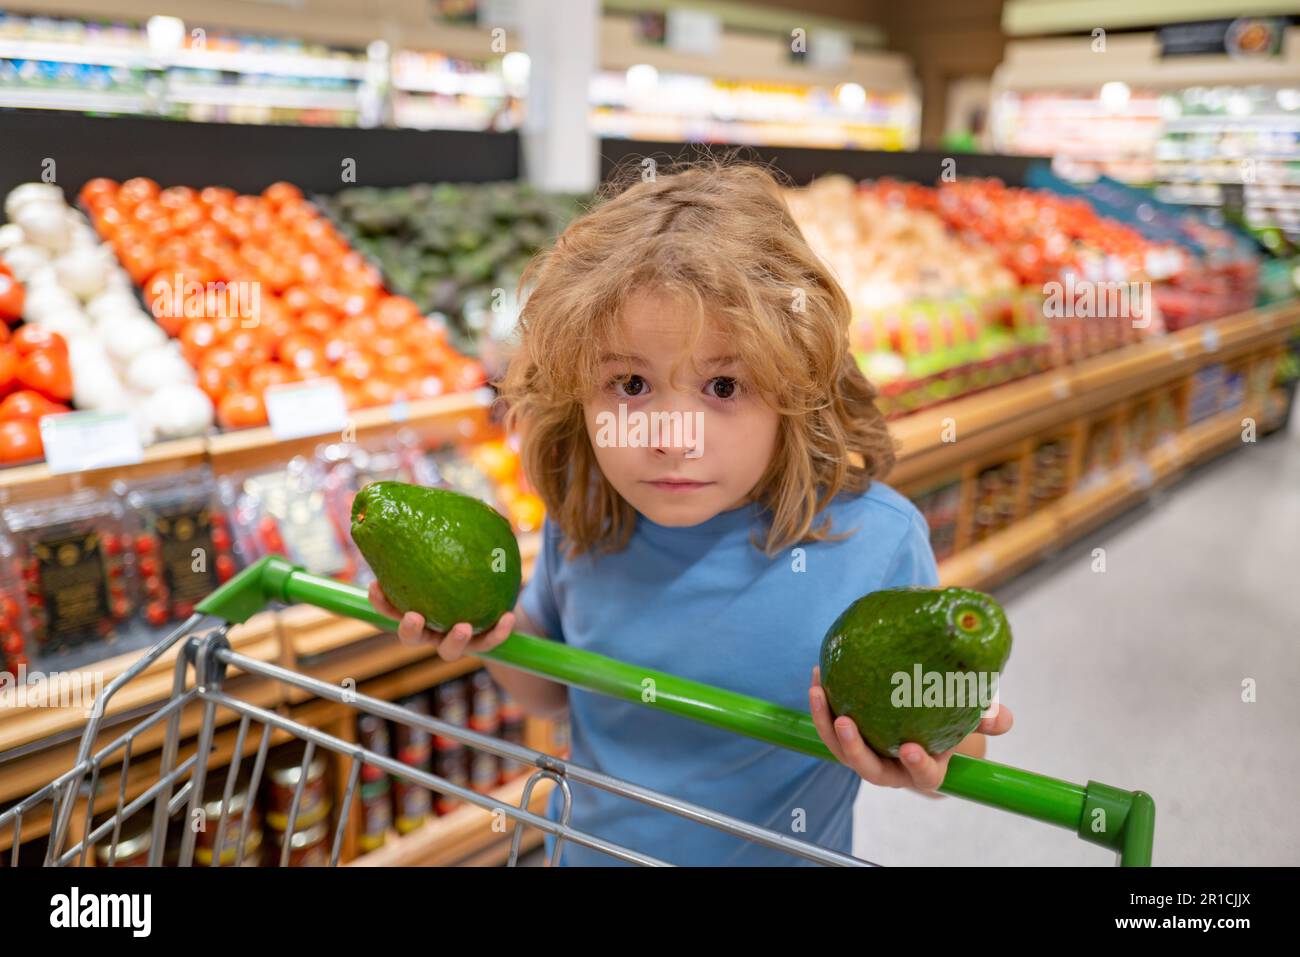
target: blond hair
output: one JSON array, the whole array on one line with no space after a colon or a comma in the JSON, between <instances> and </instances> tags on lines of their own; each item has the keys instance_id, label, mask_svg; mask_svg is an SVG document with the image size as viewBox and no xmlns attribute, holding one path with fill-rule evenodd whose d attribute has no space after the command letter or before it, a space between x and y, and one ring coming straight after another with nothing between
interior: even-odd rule
<instances>
[{"instance_id":1,"label":"blond hair","mask_svg":"<svg viewBox=\"0 0 1300 957\"><path fill-rule=\"evenodd\" d=\"M574 555L623 549L634 529L636 513L600 472L585 424L582 404L595 391L601 358L617 336L622 307L635 292L648 291L673 296L696 308L692 352L711 320L721 323L752 384L780 417L776 453L749 497L762 503L771 519L763 549L768 556L799 542L832 539L829 516L814 529L815 518L839 492L862 492L891 469L895 453L873 388L858 367L848 347L849 302L827 266L811 251L789 211L779 185L767 168L728 158L698 162L628 184L617 181L544 252L531 261L519 285L528 290L519 321L519 346L497 388L508 407L506 425L520 433L522 467Z\"/></svg>"}]
</instances>

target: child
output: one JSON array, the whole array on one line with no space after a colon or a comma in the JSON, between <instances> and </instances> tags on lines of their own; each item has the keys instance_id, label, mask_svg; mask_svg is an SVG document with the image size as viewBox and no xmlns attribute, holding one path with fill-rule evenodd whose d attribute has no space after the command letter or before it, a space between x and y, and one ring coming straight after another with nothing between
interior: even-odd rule
<instances>
[{"instance_id":1,"label":"child","mask_svg":"<svg viewBox=\"0 0 1300 957\"><path fill-rule=\"evenodd\" d=\"M814 668L824 632L849 603L875 589L938 583L925 520L909 501L879 481L894 462L893 447L870 386L848 351L849 302L831 274L807 246L770 174L758 167L717 162L637 183L576 220L524 276L532 286L520 318L521 345L500 385L510 424L520 429L524 470L548 508L540 552L515 610L477 638L463 622L443 636L424 630L419 614L407 613L398 632L404 641L435 640L444 659L491 649L515 629L810 712L837 765L639 705L563 686L493 662L486 666L531 715L570 714L572 761L839 852L851 852L852 803L861 781L930 791L942 783L950 753L932 757L914 742L896 760L880 758L865 745L850 718L833 721ZM587 786L576 785L570 822L581 830L677 864L729 865L792 864L798 859ZM609 856L566 842L562 864L610 864ZM1011 724L1004 708L980 730L1002 734ZM647 425L657 413L680 425L653 435ZM374 604L396 615L377 587L371 587Z\"/></svg>"}]
</instances>

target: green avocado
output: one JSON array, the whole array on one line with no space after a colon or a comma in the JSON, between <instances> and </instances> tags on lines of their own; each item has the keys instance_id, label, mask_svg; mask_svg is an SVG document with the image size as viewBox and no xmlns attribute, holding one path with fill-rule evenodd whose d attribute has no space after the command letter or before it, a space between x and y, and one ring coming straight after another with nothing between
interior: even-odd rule
<instances>
[{"instance_id":1,"label":"green avocado","mask_svg":"<svg viewBox=\"0 0 1300 957\"><path fill-rule=\"evenodd\" d=\"M507 519L480 499L453 491L390 481L370 482L356 494L351 511L351 535L392 604L403 613L413 610L423 615L429 628L444 632L460 621L468 622L476 635L494 625L502 614L513 609L520 588L521 560L518 545Z\"/></svg>"},{"instance_id":2,"label":"green avocado","mask_svg":"<svg viewBox=\"0 0 1300 957\"><path fill-rule=\"evenodd\" d=\"M876 752L896 757L902 744L915 741L933 755L954 747L977 727L983 710L996 692L997 682L1011 651L1011 632L1002 608L990 595L962 588L877 590L857 600L844 611L825 634L820 653L820 679L833 713L852 717L866 741Z\"/></svg>"}]
</instances>

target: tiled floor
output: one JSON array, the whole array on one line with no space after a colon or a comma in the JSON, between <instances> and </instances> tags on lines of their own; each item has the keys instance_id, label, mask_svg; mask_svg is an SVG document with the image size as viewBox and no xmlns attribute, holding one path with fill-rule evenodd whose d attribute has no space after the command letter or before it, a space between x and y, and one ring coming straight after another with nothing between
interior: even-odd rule
<instances>
[{"instance_id":1,"label":"tiled floor","mask_svg":"<svg viewBox=\"0 0 1300 957\"><path fill-rule=\"evenodd\" d=\"M1201 467L1149 503L1081 540L996 593L1007 607L1016 640L1000 697L1015 713L1017 725L1007 738L992 740L988 758L1083 784L1089 779L1150 792L1157 803L1155 859L1156 864L1300 865L1300 822L1293 810L1300 787L1300 419L1297 414L1288 434L1275 434ZM888 865L1111 864L1115 856L1062 830L951 798L933 800L908 792L864 788L855 807L855 854ZM1093 572L1093 548L1105 548L1105 573ZM1245 679L1256 683L1256 702L1242 702Z\"/></svg>"}]
</instances>

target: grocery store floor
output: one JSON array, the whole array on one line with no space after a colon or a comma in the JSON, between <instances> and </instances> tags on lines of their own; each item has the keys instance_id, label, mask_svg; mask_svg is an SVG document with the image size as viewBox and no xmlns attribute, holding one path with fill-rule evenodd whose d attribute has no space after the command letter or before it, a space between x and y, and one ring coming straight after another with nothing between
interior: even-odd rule
<instances>
[{"instance_id":1,"label":"grocery store floor","mask_svg":"<svg viewBox=\"0 0 1300 957\"><path fill-rule=\"evenodd\" d=\"M1289 429L1205 464L1147 504L1091 534L996 592L1007 608L1016 640L1000 696L1017 716L1012 734L992 741L988 758L1083 784L1088 779L1151 792L1157 804L1155 858L1156 865L1300 865L1300 823L1293 812L1300 779L1300 421L1296 414ZM952 798L931 800L914 793L863 789L855 808L855 854L886 865L1111 865L1115 856L1058 829ZM1242 683L1247 677L1256 680L1257 701L1242 703ZM1091 571L1095 547L1105 548L1106 573Z\"/></svg>"}]
</instances>

